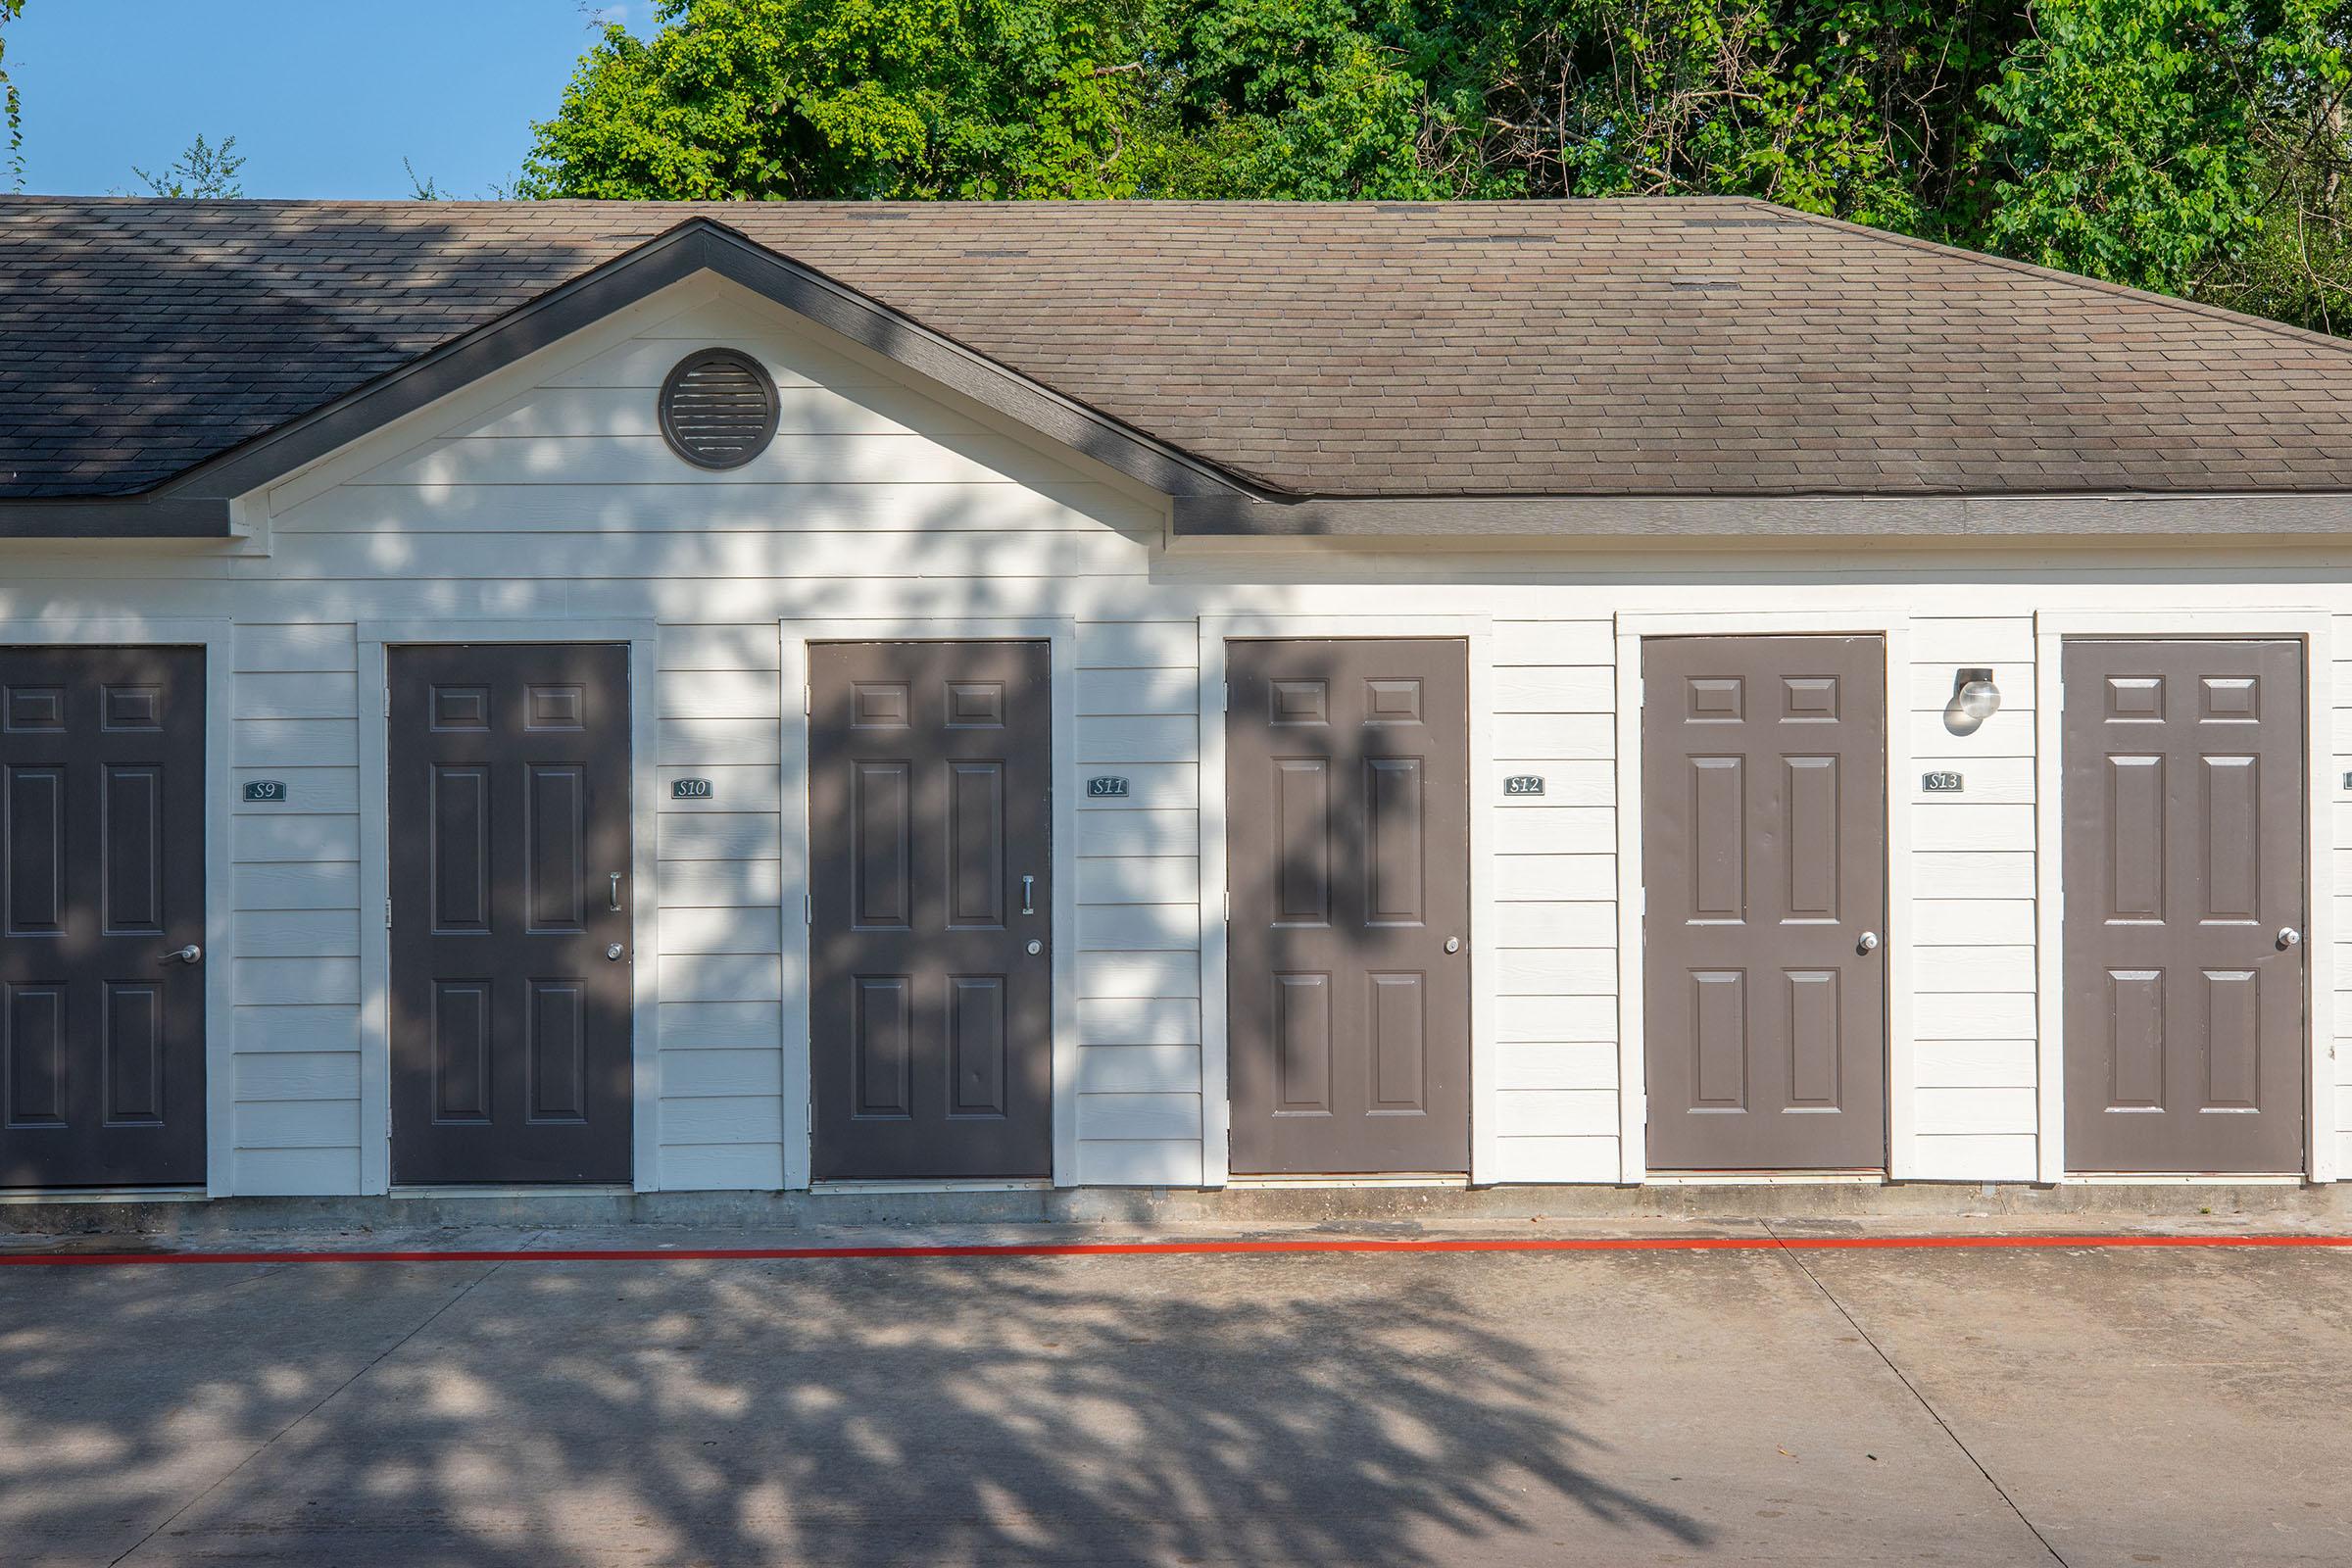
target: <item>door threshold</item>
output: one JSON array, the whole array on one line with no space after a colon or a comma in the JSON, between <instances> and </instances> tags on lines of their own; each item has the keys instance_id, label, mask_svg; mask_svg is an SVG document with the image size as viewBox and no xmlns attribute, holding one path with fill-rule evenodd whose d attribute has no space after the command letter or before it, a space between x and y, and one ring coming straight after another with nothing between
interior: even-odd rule
<instances>
[{"instance_id":1,"label":"door threshold","mask_svg":"<svg viewBox=\"0 0 2352 1568\"><path fill-rule=\"evenodd\" d=\"M2164 1172L2138 1173L2096 1172L2081 1173L2069 1172L2062 1179L2063 1184L2092 1186L2156 1185L2179 1186L2303 1186L2309 1181L2305 1174L2272 1172L2235 1174Z\"/></svg>"},{"instance_id":2,"label":"door threshold","mask_svg":"<svg viewBox=\"0 0 2352 1568\"><path fill-rule=\"evenodd\" d=\"M1250 1190L1422 1188L1467 1189L1470 1183L1465 1173L1395 1173L1391 1174L1261 1175L1229 1175L1226 1184L1227 1189Z\"/></svg>"},{"instance_id":3,"label":"door threshold","mask_svg":"<svg viewBox=\"0 0 2352 1568\"><path fill-rule=\"evenodd\" d=\"M820 1179L811 1181L811 1195L839 1195L1040 1192L1053 1190L1054 1185L1051 1178L949 1178L945 1179Z\"/></svg>"},{"instance_id":4,"label":"door threshold","mask_svg":"<svg viewBox=\"0 0 2352 1568\"><path fill-rule=\"evenodd\" d=\"M159 1188L23 1188L0 1192L0 1205L197 1202L208 1200L209 1193L203 1185Z\"/></svg>"},{"instance_id":5,"label":"door threshold","mask_svg":"<svg viewBox=\"0 0 2352 1568\"><path fill-rule=\"evenodd\" d=\"M579 1196L584 1197L633 1196L635 1189L628 1183L550 1183L539 1184L423 1184L391 1186L385 1196L394 1200L466 1199L537 1199Z\"/></svg>"},{"instance_id":6,"label":"door threshold","mask_svg":"<svg viewBox=\"0 0 2352 1568\"><path fill-rule=\"evenodd\" d=\"M1642 1184L1652 1186L1863 1186L1889 1185L1890 1179L1884 1170L1824 1171L1651 1171L1644 1176Z\"/></svg>"}]
</instances>

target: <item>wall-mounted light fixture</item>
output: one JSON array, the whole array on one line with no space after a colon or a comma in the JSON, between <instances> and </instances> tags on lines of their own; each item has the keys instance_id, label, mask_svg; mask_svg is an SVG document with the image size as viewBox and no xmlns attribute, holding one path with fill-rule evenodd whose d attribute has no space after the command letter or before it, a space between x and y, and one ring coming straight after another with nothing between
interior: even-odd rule
<instances>
[{"instance_id":1,"label":"wall-mounted light fixture","mask_svg":"<svg viewBox=\"0 0 2352 1568\"><path fill-rule=\"evenodd\" d=\"M1992 668L1964 668L1956 670L1954 692L1943 713L1944 725L1954 735L1971 735L1999 709L2000 695L1994 683Z\"/></svg>"}]
</instances>

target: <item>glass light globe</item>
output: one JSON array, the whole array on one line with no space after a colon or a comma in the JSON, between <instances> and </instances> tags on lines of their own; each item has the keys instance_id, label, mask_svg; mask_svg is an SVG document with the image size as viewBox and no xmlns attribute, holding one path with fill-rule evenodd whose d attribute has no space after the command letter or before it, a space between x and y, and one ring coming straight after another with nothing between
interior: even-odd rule
<instances>
[{"instance_id":1,"label":"glass light globe","mask_svg":"<svg viewBox=\"0 0 2352 1568\"><path fill-rule=\"evenodd\" d=\"M1988 668L1965 668L1958 671L1954 693L1944 711L1944 722L1947 730L1956 735L1972 734L1999 709L2000 695L1992 679L1993 671Z\"/></svg>"}]
</instances>

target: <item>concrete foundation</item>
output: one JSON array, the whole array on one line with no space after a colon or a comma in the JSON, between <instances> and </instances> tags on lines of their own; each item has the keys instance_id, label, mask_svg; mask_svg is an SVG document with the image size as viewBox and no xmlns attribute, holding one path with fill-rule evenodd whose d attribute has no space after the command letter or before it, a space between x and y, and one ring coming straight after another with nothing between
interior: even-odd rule
<instances>
[{"instance_id":1,"label":"concrete foundation","mask_svg":"<svg viewBox=\"0 0 2352 1568\"><path fill-rule=\"evenodd\" d=\"M637 1225L779 1231L835 1227L978 1225L1428 1225L1505 1220L1873 1220L2089 1216L2162 1222L2227 1216L2316 1224L2352 1223L2352 1184L2167 1183L2027 1185L1790 1182L1672 1185L1458 1188L1436 1186L1235 1187L1222 1190L1130 1189L980 1190L635 1193L507 1190L416 1193L365 1198L230 1198L98 1194L0 1200L0 1235L132 1234L195 1239L263 1232L411 1230L477 1226L542 1229Z\"/></svg>"}]
</instances>

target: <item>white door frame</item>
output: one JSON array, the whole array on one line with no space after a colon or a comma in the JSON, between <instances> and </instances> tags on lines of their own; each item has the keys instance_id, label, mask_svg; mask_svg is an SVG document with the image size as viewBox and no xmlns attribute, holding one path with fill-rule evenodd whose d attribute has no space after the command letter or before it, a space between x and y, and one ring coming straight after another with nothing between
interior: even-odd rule
<instances>
[{"instance_id":1,"label":"white door frame","mask_svg":"<svg viewBox=\"0 0 2352 1568\"><path fill-rule=\"evenodd\" d=\"M2124 638L2159 641L2298 640L2304 649L2305 846L2306 1106L2306 1177L2315 1183L2336 1180L2339 1162L2332 1119L2333 1090L2327 1071L2333 1048L2332 857L2327 806L2332 801L2331 616L2313 607L2216 610L2184 606L2172 609L2043 609L2034 615L2035 676L2036 969L2038 1180L2047 1183L2075 1180L2065 1168L2064 1102L2063 671L2064 643L2071 638Z\"/></svg>"},{"instance_id":2,"label":"white door frame","mask_svg":"<svg viewBox=\"0 0 2352 1568\"><path fill-rule=\"evenodd\" d=\"M228 793L234 781L233 623L229 618L122 618L61 620L0 619L0 647L191 647L203 650L205 666L204 793L204 961L202 967L206 1100L206 1193L215 1199L234 1194L234 921L233 808Z\"/></svg>"},{"instance_id":3,"label":"white door frame","mask_svg":"<svg viewBox=\"0 0 2352 1568\"><path fill-rule=\"evenodd\" d=\"M1442 615L1361 615L1266 612L1199 616L1199 885L1201 1037L1202 1187L1225 1187L1230 1174L1229 934L1225 897L1228 888L1226 700L1227 639L1458 639L1465 643L1468 687L1469 903L1472 968L1470 1064L1470 1182L1478 1186L1491 1180L1499 1150L1494 1102L1497 963L1481 946L1498 932L1492 861L1494 838L1493 719L1492 617L1484 613Z\"/></svg>"},{"instance_id":4,"label":"white door frame","mask_svg":"<svg viewBox=\"0 0 2352 1568\"><path fill-rule=\"evenodd\" d=\"M1898 786L1911 766L1908 713L1910 616L1892 606L1833 612L1620 612L1616 617L1616 774L1618 879L1618 986L1621 1182L1631 1185L1646 1182L1646 1073L1643 1029L1642 732L1642 640L1654 636L1879 636L1885 651L1885 790L1886 922L1882 951L1886 956L1886 1143L1889 1180L1905 1180L1916 1171L1915 1097L1916 1063L1912 1017L1912 882L1909 795Z\"/></svg>"},{"instance_id":5,"label":"white door frame","mask_svg":"<svg viewBox=\"0 0 2352 1568\"><path fill-rule=\"evenodd\" d=\"M624 645L629 657L632 885L632 1166L634 1191L658 1191L659 931L657 757L657 683L660 626L648 619L421 619L363 621L356 624L360 744L361 1152L361 1193L381 1194L391 1191L389 1000L390 977L388 771L388 651L391 647L488 644Z\"/></svg>"},{"instance_id":6,"label":"white door frame","mask_svg":"<svg viewBox=\"0 0 2352 1568\"><path fill-rule=\"evenodd\" d=\"M936 616L855 619L785 619L780 621L781 782L784 844L799 857L782 877L784 947L782 1020L784 1176L786 1189L805 1190L811 1185L812 1144L809 903L813 851L808 804L809 741L808 648L811 643L869 642L1043 641L1050 645L1052 696L1052 891L1050 934L1053 989L1052 1080L1052 1169L1054 1186L1071 1186L1077 1181L1078 950L1076 911L1076 705L1077 622L1070 616ZM943 1182L891 1186L1002 1187L1002 1182ZM802 904L801 919L790 918L795 902Z\"/></svg>"}]
</instances>

